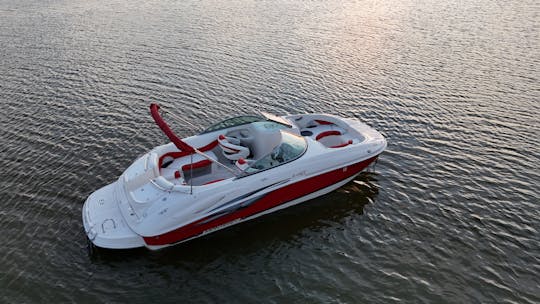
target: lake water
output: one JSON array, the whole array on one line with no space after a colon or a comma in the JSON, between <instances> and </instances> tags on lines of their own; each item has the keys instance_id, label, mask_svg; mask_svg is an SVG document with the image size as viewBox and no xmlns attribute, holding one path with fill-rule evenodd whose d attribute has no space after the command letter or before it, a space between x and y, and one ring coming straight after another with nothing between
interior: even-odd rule
<instances>
[{"instance_id":1,"label":"lake water","mask_svg":"<svg viewBox=\"0 0 540 304\"><path fill-rule=\"evenodd\" d=\"M483 302L540 303L540 5L535 0L366 1L97 1L29 1L0 0L0 303L110 302L309 303L474 303ZM206 126L225 117L259 109L282 115L287 113L322 112L358 118L382 132L390 144L376 166L339 190L296 207L165 250L99 251L89 256L81 218L82 203L91 192L115 180L138 155L168 141L149 116L148 103L157 101L197 125ZM178 123L174 128L183 137L200 131Z\"/></svg>"}]
</instances>

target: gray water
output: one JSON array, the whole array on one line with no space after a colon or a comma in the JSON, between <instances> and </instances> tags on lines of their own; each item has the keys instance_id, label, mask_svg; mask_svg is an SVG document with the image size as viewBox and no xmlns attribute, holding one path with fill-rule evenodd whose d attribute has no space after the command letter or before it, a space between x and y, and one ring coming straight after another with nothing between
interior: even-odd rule
<instances>
[{"instance_id":1,"label":"gray water","mask_svg":"<svg viewBox=\"0 0 540 304\"><path fill-rule=\"evenodd\" d=\"M311 303L476 303L481 302L540 303L540 73L540 5L535 0L365 1L326 2L282 1L68 1L0 0L0 303L108 302ZM226 117L258 109L276 113L325 112L360 119L383 133L390 144L376 166L339 190L296 207L165 250L100 251L89 255L81 220L81 205L91 192L115 180L138 155L168 141L149 116L148 103L158 102L203 127ZM198 132L190 126L175 124L174 128L182 137Z\"/></svg>"}]
</instances>

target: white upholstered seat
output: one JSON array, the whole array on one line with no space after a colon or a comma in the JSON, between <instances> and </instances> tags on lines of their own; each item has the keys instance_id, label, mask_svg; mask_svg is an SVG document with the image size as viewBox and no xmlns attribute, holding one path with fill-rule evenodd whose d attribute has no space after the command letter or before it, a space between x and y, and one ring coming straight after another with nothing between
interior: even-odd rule
<instances>
[{"instance_id":1,"label":"white upholstered seat","mask_svg":"<svg viewBox=\"0 0 540 304\"><path fill-rule=\"evenodd\" d=\"M242 158L246 158L250 153L249 148L240 145L240 140L236 138L232 137L228 137L221 134L218 138L218 142L223 151L223 155L230 160L234 161Z\"/></svg>"}]
</instances>

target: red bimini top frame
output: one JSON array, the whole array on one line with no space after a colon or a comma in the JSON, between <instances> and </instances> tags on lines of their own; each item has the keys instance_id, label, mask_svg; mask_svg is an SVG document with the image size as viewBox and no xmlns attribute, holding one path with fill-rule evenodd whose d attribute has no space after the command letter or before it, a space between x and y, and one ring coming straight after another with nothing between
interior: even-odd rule
<instances>
[{"instance_id":1,"label":"red bimini top frame","mask_svg":"<svg viewBox=\"0 0 540 304\"><path fill-rule=\"evenodd\" d=\"M168 125L159 114L159 109L160 109L159 105L155 103L151 103L150 107L150 111L153 118L156 123L165 134L175 145L179 150L187 152L194 153L196 152L194 148L183 141L175 135Z\"/></svg>"}]
</instances>

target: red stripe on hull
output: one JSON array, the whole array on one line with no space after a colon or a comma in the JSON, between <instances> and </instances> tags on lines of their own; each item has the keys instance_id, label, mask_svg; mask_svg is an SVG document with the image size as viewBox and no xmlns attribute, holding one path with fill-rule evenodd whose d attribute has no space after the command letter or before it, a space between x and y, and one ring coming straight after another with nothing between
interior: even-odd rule
<instances>
[{"instance_id":1,"label":"red stripe on hull","mask_svg":"<svg viewBox=\"0 0 540 304\"><path fill-rule=\"evenodd\" d=\"M206 223L200 224L208 218L207 217L187 225L161 235L143 238L147 245L154 246L166 245L178 242L195 236L205 231L228 223L232 221L248 217L280 205L309 194L335 184L352 176L358 173L364 169L377 158L377 156L367 160L345 167L341 168L291 184L266 194L261 199L245 208L224 216L215 219Z\"/></svg>"}]
</instances>

